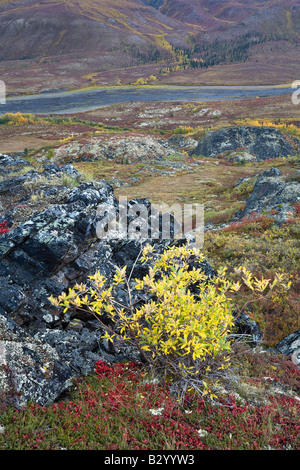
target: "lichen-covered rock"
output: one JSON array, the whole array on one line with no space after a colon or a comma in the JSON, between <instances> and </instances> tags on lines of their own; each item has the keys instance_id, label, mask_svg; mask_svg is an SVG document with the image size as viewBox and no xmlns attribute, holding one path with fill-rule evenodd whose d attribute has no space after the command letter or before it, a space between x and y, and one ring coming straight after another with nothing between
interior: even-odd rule
<instances>
[{"instance_id":1,"label":"lichen-covered rock","mask_svg":"<svg viewBox=\"0 0 300 470\"><path fill-rule=\"evenodd\" d=\"M78 159L82 161L107 160L114 160L123 163L130 163L140 161L155 160L175 153L176 151L173 146L169 142L162 139L157 139L147 135L132 135L124 136L117 135L109 137L105 136L94 137L88 138L83 141L74 141L62 145L55 150L53 159L56 161L74 161Z\"/></svg>"},{"instance_id":2,"label":"lichen-covered rock","mask_svg":"<svg viewBox=\"0 0 300 470\"><path fill-rule=\"evenodd\" d=\"M31 166L27 161L22 158L22 154L11 155L1 154L0 152L0 170L2 175L9 175L10 173L18 171L20 168L29 167Z\"/></svg>"},{"instance_id":3,"label":"lichen-covered rock","mask_svg":"<svg viewBox=\"0 0 300 470\"><path fill-rule=\"evenodd\" d=\"M191 154L197 146L198 144L197 140L193 138L185 136L179 135L173 135L169 140L170 145L171 145L180 152L180 150L189 151Z\"/></svg>"},{"instance_id":4,"label":"lichen-covered rock","mask_svg":"<svg viewBox=\"0 0 300 470\"><path fill-rule=\"evenodd\" d=\"M256 161L256 157L246 151L243 151L239 152L234 152L234 153L229 155L229 160L230 162L247 163Z\"/></svg>"},{"instance_id":5,"label":"lichen-covered rock","mask_svg":"<svg viewBox=\"0 0 300 470\"><path fill-rule=\"evenodd\" d=\"M296 330L296 331L292 333L279 342L273 349L277 352L291 357L293 361L296 365L300 365L300 330Z\"/></svg>"},{"instance_id":6,"label":"lichen-covered rock","mask_svg":"<svg viewBox=\"0 0 300 470\"><path fill-rule=\"evenodd\" d=\"M236 219L240 219L252 213L257 213L267 215L273 218L279 222L284 222L293 218L296 213L294 205L300 202L300 184L296 181L288 182L284 181L281 172L276 168L272 168L259 175L255 183L251 196L246 200L246 204L244 209L236 214Z\"/></svg>"},{"instance_id":7,"label":"lichen-covered rock","mask_svg":"<svg viewBox=\"0 0 300 470\"><path fill-rule=\"evenodd\" d=\"M110 281L118 266L127 266L129 272L133 269L133 278L143 276L146 272L146 267L136 261L141 251L141 244L138 240L127 238L126 225L124 236L120 238L118 233L115 238L102 239L97 231L98 224L108 212L117 215L118 203L112 188L105 180L92 183L85 183L66 191L63 203L50 205L44 210L34 213L30 219L10 230L10 232L0 237L0 308L20 325L33 335L43 332L43 338L53 339L53 335L44 333L51 329L67 330L70 337L71 331L70 323L75 320L82 320L83 328L73 333L77 338L75 342L72 340L74 356L71 362L77 371L85 372L93 369L93 362L87 359L89 353L99 355L102 342L95 340L95 332L87 327L93 318L91 314L76 312L69 316L61 316L55 307L48 301L51 294L55 297L76 283L85 282L87 278L98 270ZM133 223L137 216L133 210L134 204L141 204L146 210L145 220L148 224L153 215L150 202L145 199L126 202L127 220L128 224ZM160 233L153 234L157 250L164 250L168 245L171 238L159 241ZM51 164L44 170L51 173L58 171L55 165ZM174 234L175 221L171 219L170 227Z\"/></svg>"},{"instance_id":8,"label":"lichen-covered rock","mask_svg":"<svg viewBox=\"0 0 300 470\"><path fill-rule=\"evenodd\" d=\"M4 220L8 221L10 227L16 222L24 221L30 219L28 212L34 209L34 201L47 205L58 203L64 199L64 194L69 188L69 184L79 185L82 180L82 176L73 165L69 164L59 166L54 163L49 163L38 169L29 169L30 165L24 160L19 158L18 155L9 155L10 166L6 165L8 159L0 159L0 173L6 175L4 179L0 179L0 223ZM15 175L15 171L22 170L23 174Z\"/></svg>"},{"instance_id":9,"label":"lichen-covered rock","mask_svg":"<svg viewBox=\"0 0 300 470\"><path fill-rule=\"evenodd\" d=\"M258 324L250 317L244 312L237 313L233 312L235 319L236 334L241 335L241 337L245 337L247 341L253 344L258 344L262 341L263 335Z\"/></svg>"},{"instance_id":10,"label":"lichen-covered rock","mask_svg":"<svg viewBox=\"0 0 300 470\"><path fill-rule=\"evenodd\" d=\"M52 294L57 295L75 279L79 281L91 272L103 260L99 254L100 246L104 246L102 241L96 242L97 207L103 202L114 205L115 201L111 187L104 181L96 183L86 183L73 190L69 190L65 204L56 204L49 207L45 210L34 214L31 219L13 229L4 236L0 237L0 281L1 285L0 298L0 307L17 320L19 324L28 323L45 327L56 323L56 316L49 305L48 297ZM108 262L103 263L107 268Z\"/></svg>"},{"instance_id":11,"label":"lichen-covered rock","mask_svg":"<svg viewBox=\"0 0 300 470\"><path fill-rule=\"evenodd\" d=\"M224 156L229 151L245 151L253 156L258 161L281 157L293 156L300 148L300 141L290 138L279 130L273 127L253 126L240 126L221 129L207 133L199 142L194 152L197 155L202 155L206 157L211 157Z\"/></svg>"},{"instance_id":12,"label":"lichen-covered rock","mask_svg":"<svg viewBox=\"0 0 300 470\"><path fill-rule=\"evenodd\" d=\"M44 406L51 403L72 385L72 380L75 376L74 371L63 362L61 360L55 348L51 347L48 343L39 341L28 334L14 322L0 313L0 402L4 405L12 405L18 408L26 405L28 401L34 402Z\"/></svg>"},{"instance_id":13,"label":"lichen-covered rock","mask_svg":"<svg viewBox=\"0 0 300 470\"><path fill-rule=\"evenodd\" d=\"M123 344L112 345L102 338L103 328L91 313L78 310L64 313L50 303L49 296L56 297L75 284L88 281L88 277L98 271L110 282L118 267L127 266L128 274L132 272L132 279L144 277L150 265L144 265L138 260L143 244L149 242L154 244L157 252L162 252L173 242L177 227L175 219L171 215L169 237L163 237L161 230L161 217L146 198L125 202L125 233L122 239L122 231L114 236L99 236L98 226L110 215L117 216L120 225L119 202L114 195L112 187L105 181L95 181L59 191L59 202L49 198L42 210L31 212L29 218L20 224L13 220L13 212L9 213L15 224L8 233L0 236L0 316L14 320L16 336L9 342L8 328L3 319L2 336L7 358L9 353L11 371L15 370L14 381L19 375L17 387L22 393L22 400L30 400L40 403L45 403L54 398L64 389L69 377L85 375L93 370L95 362L103 357L111 362L124 359L138 360L139 356L136 349ZM32 172L20 181L20 193L23 198L22 186L32 178L36 185L57 177L65 170L70 177L78 178L73 166L58 167L54 162L45 166L42 172ZM128 236L127 228L132 226L134 233L139 214L135 210L136 205L144 209L142 219L150 229L154 220L156 229L151 235L148 231L143 239ZM128 294L125 288L118 288L118 301L126 303ZM143 302L140 291L136 291L131 281L133 302ZM208 277L215 273L207 262L203 262L202 267ZM18 354L26 366L22 367L16 363ZM38 377L46 371L48 383ZM18 193L12 192L11 197L18 201ZM10 184L14 187L15 178L10 178ZM34 388L34 380L41 383ZM102 316L103 323L109 320ZM44 394L44 402L39 396ZM22 333L26 339L21 341ZM6 376L0 374L4 381ZM179 239L177 243L185 242ZM7 221L7 212L4 216Z\"/></svg>"}]
</instances>

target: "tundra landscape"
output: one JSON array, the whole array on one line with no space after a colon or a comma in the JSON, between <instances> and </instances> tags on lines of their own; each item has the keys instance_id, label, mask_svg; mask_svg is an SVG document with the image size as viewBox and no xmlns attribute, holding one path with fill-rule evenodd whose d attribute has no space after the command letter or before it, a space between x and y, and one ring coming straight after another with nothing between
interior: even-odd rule
<instances>
[{"instance_id":1,"label":"tundra landscape","mask_svg":"<svg viewBox=\"0 0 300 470\"><path fill-rule=\"evenodd\" d=\"M102 450L103 463L141 465L148 454L150 464L159 463L152 451L159 451L166 464L199 464L202 450L300 450L300 119L299 4L292 0L227 0L119 0L115 2L80 0L3 0L0 7L0 78L6 89L5 104L0 104L0 450ZM183 220L181 211L195 207L201 212L199 219L193 211ZM168 451L178 451L171 462Z\"/></svg>"}]
</instances>

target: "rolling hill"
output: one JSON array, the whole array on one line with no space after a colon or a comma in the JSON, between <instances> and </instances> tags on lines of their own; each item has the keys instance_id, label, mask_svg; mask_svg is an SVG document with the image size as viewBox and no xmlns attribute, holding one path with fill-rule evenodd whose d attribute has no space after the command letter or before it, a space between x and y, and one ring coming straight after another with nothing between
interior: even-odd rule
<instances>
[{"instance_id":1,"label":"rolling hill","mask_svg":"<svg viewBox=\"0 0 300 470\"><path fill-rule=\"evenodd\" d=\"M284 77L278 77L277 82L296 80L299 76L300 68L298 64L300 37L300 5L294 0L277 1L233 0L224 1L214 0L117 0L113 3L106 0L43 0L2 0L0 8L0 78L6 81L10 92L29 92L100 84L133 83L140 77L146 78L154 74L160 83L171 83L178 78L179 83L202 83L211 67L224 67L226 77L228 64L235 64L234 70L243 70L244 64L258 62L262 64L262 74L257 76L258 81L265 82L271 66L267 56L273 62L274 51L283 51L279 58L285 69Z\"/></svg>"}]
</instances>

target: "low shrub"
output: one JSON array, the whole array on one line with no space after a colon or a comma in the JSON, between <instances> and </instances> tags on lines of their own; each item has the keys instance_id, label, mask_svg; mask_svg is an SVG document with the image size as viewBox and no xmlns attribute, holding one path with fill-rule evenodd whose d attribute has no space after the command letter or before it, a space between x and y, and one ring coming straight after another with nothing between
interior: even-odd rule
<instances>
[{"instance_id":1,"label":"low shrub","mask_svg":"<svg viewBox=\"0 0 300 470\"><path fill-rule=\"evenodd\" d=\"M7 113L3 114L0 118L0 125L22 125L32 123L34 122L35 118L33 114L26 114L18 112L16 113Z\"/></svg>"},{"instance_id":2,"label":"low shrub","mask_svg":"<svg viewBox=\"0 0 300 470\"><path fill-rule=\"evenodd\" d=\"M238 280L230 280L226 275L226 269L222 269L215 278L209 280L200 267L203 257L198 250L181 247L171 247L159 256L155 255L152 247L148 246L143 251L142 261L152 263L148 274L141 280L136 280L135 289L142 291L145 301L142 306L135 308L132 298L130 285L126 275L126 266L114 276L113 285L106 287L106 281L99 272L89 277L90 285L77 285L57 298L50 297L51 302L55 305L64 307L64 312L71 308L87 310L95 315L106 331L103 337L113 342L116 338L133 344L138 350L152 372L165 381L171 381L174 388L184 395L186 390L194 389L201 395L210 395L211 399L217 398L212 392L209 382L213 383L229 365L228 353L230 350L234 325L233 311L237 308L233 301L238 301L243 310L248 303L270 296L276 287L285 289L290 286L284 284L283 276L278 274L272 282L264 278L258 279L242 268L236 272ZM123 305L113 297L113 289L121 285L127 285L129 304ZM252 292L245 301L240 301L236 295L242 286ZM109 318L111 325L103 324L103 313Z\"/></svg>"}]
</instances>

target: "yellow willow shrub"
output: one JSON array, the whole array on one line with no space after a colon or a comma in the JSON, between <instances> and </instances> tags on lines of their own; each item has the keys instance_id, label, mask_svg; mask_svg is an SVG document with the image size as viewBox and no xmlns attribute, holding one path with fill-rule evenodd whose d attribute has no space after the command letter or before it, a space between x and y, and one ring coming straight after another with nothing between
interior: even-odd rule
<instances>
[{"instance_id":1,"label":"yellow willow shrub","mask_svg":"<svg viewBox=\"0 0 300 470\"><path fill-rule=\"evenodd\" d=\"M32 114L25 114L18 112L16 113L7 113L1 116L0 120L0 124L13 125L22 125L32 123L34 122L34 115Z\"/></svg>"},{"instance_id":2,"label":"yellow willow shrub","mask_svg":"<svg viewBox=\"0 0 300 470\"><path fill-rule=\"evenodd\" d=\"M140 260L144 262L153 261L147 275L141 280L136 280L135 289L142 291L145 301L142 306L135 308L131 296L132 291L126 276L126 267L118 271L114 277L112 285L108 286L106 280L99 272L89 277L90 285L77 285L56 299L50 298L54 305L63 306L65 312L70 308L84 309L94 314L102 324L106 331L103 337L112 341L116 338L124 340L135 345L154 372L167 379L184 384L185 389L193 387L203 394L207 394L209 389L206 378L221 374L229 365L229 354L234 327L233 306L231 296L239 291L241 285L239 281L229 281L226 277L226 269L220 270L219 275L209 280L201 268L202 255L198 250L181 247L171 247L160 255L156 255L151 247L147 245ZM260 281L254 278L245 270L240 270L240 278L251 291L257 291L261 294L271 283L266 280ZM129 305L122 305L113 295L114 288L121 285L128 286ZM102 320L104 312L109 318L112 326L105 325Z\"/></svg>"}]
</instances>

